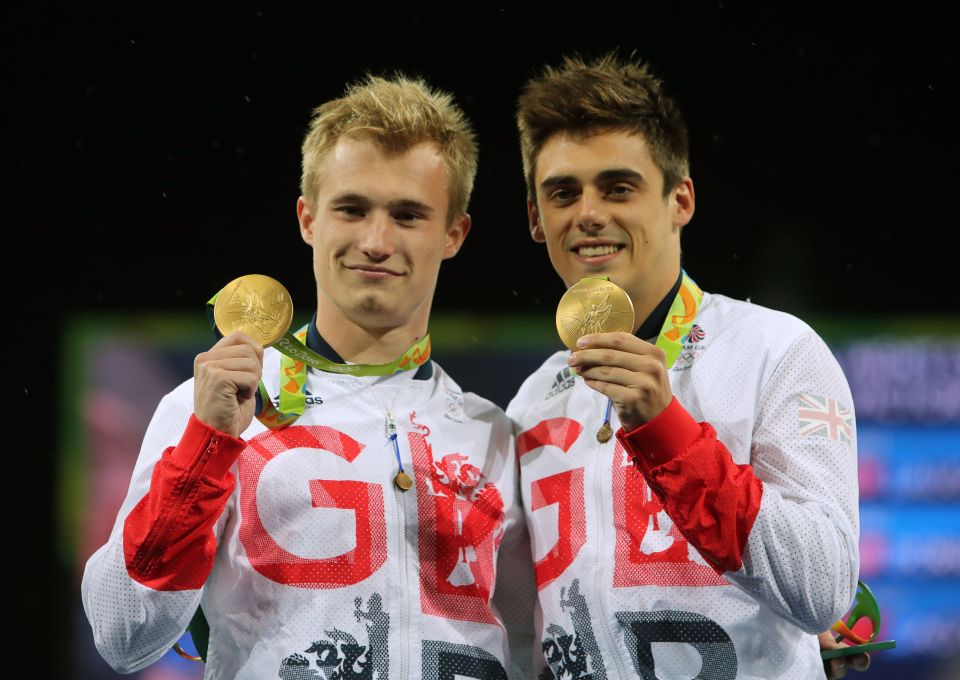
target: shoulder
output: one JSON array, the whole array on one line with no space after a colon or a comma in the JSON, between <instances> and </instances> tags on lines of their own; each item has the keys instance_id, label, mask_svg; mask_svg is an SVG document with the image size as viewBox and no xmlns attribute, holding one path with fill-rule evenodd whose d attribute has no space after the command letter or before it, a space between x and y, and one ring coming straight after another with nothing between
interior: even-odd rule
<instances>
[{"instance_id":1,"label":"shoulder","mask_svg":"<svg viewBox=\"0 0 960 680\"><path fill-rule=\"evenodd\" d=\"M724 340L765 353L782 355L801 338L806 336L819 337L807 323L792 314L772 309L746 300L739 300L722 295L705 293L703 306L694 323L700 327L702 333L718 341Z\"/></svg>"},{"instance_id":2,"label":"shoulder","mask_svg":"<svg viewBox=\"0 0 960 680\"><path fill-rule=\"evenodd\" d=\"M529 376L525 379L517 393L508 406L507 413L512 418L519 421L531 403L539 403L552 389L563 389L573 384L574 377L570 370L567 360L570 353L567 349L556 352L550 356Z\"/></svg>"},{"instance_id":3,"label":"shoulder","mask_svg":"<svg viewBox=\"0 0 960 680\"><path fill-rule=\"evenodd\" d=\"M433 362L434 373L433 378L439 397L445 401L444 406L451 415L455 415L459 412L468 419L497 423L509 428L509 421L503 409L491 401L472 392L464 391L451 375L444 370L439 364Z\"/></svg>"},{"instance_id":4,"label":"shoulder","mask_svg":"<svg viewBox=\"0 0 960 680\"><path fill-rule=\"evenodd\" d=\"M696 320L703 325L700 335L717 349L713 360L720 361L728 369L737 362L760 366L762 384L768 384L776 373L796 374L818 379L825 375L835 375L842 380L842 372L826 342L804 321L791 314L775 310L747 301L742 301L718 295L711 295Z\"/></svg>"}]
</instances>

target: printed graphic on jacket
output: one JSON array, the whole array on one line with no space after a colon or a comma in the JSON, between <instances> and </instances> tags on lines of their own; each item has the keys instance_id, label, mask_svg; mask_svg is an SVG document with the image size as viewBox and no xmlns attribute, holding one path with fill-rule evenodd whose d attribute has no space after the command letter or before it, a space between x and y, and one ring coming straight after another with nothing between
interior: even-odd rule
<instances>
[{"instance_id":1,"label":"printed graphic on jacket","mask_svg":"<svg viewBox=\"0 0 960 680\"><path fill-rule=\"evenodd\" d=\"M416 413L411 413L409 418L414 431L407 433L416 472L417 500L419 519L419 543L421 570L421 608L424 613L446 618L496 624L488 605L494 575L496 551L502 537L503 500L495 484L486 482L481 470L471 463L468 456L458 452L442 454L437 461L429 441L430 428L416 421Z\"/></svg>"},{"instance_id":2,"label":"printed graphic on jacket","mask_svg":"<svg viewBox=\"0 0 960 680\"><path fill-rule=\"evenodd\" d=\"M546 395L545 399L551 398L573 387L575 383L575 377L570 368L565 367L557 373L549 391Z\"/></svg>"},{"instance_id":3,"label":"printed graphic on jacket","mask_svg":"<svg viewBox=\"0 0 960 680\"><path fill-rule=\"evenodd\" d=\"M652 585L661 586L724 586L729 584L712 569L682 535L629 457L619 440L615 440L610 485L615 533L613 587L622 588ZM542 589L564 574L574 562L586 541L585 484L583 467L576 467L530 481L530 506L528 516L535 542L538 536L555 536L555 544L550 547L535 545L537 554L543 555L535 565L538 589ZM550 418L517 435L517 452L522 466L531 465L533 458L548 454L541 453L550 448L570 455L556 459L576 461L585 428L575 420L567 418ZM556 527L545 527L537 523L555 521ZM543 511L554 504L556 509Z\"/></svg>"},{"instance_id":4,"label":"printed graphic on jacket","mask_svg":"<svg viewBox=\"0 0 960 680\"><path fill-rule=\"evenodd\" d=\"M688 543L665 510L659 499L648 486L643 476L635 467L621 444L617 440L614 460L612 485L614 498L623 498L626 502L614 504L614 520L617 540L613 587L628 587L652 585L661 586L723 586L729 584L711 568L695 548Z\"/></svg>"},{"instance_id":5,"label":"printed graphic on jacket","mask_svg":"<svg viewBox=\"0 0 960 680\"><path fill-rule=\"evenodd\" d=\"M476 647L431 640L423 640L422 676L426 680L456 680L468 678L478 680L507 680L507 674L498 659L484 650Z\"/></svg>"},{"instance_id":6,"label":"printed graphic on jacket","mask_svg":"<svg viewBox=\"0 0 960 680\"><path fill-rule=\"evenodd\" d=\"M843 407L836 399L805 393L800 395L798 402L799 432L800 436L817 436L844 443L851 443L855 427L852 411Z\"/></svg>"},{"instance_id":7,"label":"printed graphic on jacket","mask_svg":"<svg viewBox=\"0 0 960 680\"><path fill-rule=\"evenodd\" d=\"M294 426L263 432L250 439L238 461L240 493L239 505L241 519L239 537L252 567L269 580L294 587L317 589L335 589L354 585L368 578L387 561L387 531L385 521L384 490L381 484L340 478L327 479L317 475L318 465L331 456L352 466L366 446L336 428L320 425ZM329 516L316 512L323 509L345 510L337 523L327 521ZM302 528L311 526L325 537L323 541L307 541L313 533ZM302 485L291 487L290 479L301 479Z\"/></svg>"},{"instance_id":8,"label":"printed graphic on jacket","mask_svg":"<svg viewBox=\"0 0 960 680\"><path fill-rule=\"evenodd\" d=\"M304 386L305 404L308 407L323 404L324 401L321 395L315 395L310 392L311 391ZM279 408L279 393L270 400L275 408Z\"/></svg>"},{"instance_id":9,"label":"printed graphic on jacket","mask_svg":"<svg viewBox=\"0 0 960 680\"><path fill-rule=\"evenodd\" d=\"M560 602L561 610L566 612L568 607L572 632L568 632L564 626L556 623L551 623L544 629L548 636L542 642L543 652L549 667L541 673L539 680L605 680L606 676L602 659L598 648L585 598L580 591L580 579L574 579L567 590L565 586L560 588Z\"/></svg>"},{"instance_id":10,"label":"printed graphic on jacket","mask_svg":"<svg viewBox=\"0 0 960 680\"><path fill-rule=\"evenodd\" d=\"M714 680L735 680L737 673L738 663L734 646L729 636L717 623L702 615L684 611L663 610L651 612L617 612L616 617L624 630L624 636L635 670L643 680L657 680L656 669L653 652L653 643L658 643L658 653L673 655L670 673L672 678L678 671L678 666L683 666L687 676Z\"/></svg>"},{"instance_id":11,"label":"printed graphic on jacket","mask_svg":"<svg viewBox=\"0 0 960 680\"><path fill-rule=\"evenodd\" d=\"M379 593L373 593L368 600L366 612L362 608L362 599L358 596L354 601L355 608L354 615L358 624L365 620L366 644L362 644L351 634L336 628L324 631L325 638L314 642L302 653L293 653L282 660L278 674L280 680L384 680L388 678L389 664L388 642L389 626L389 615L382 609L382 599ZM312 667L311 659L304 655L315 655L316 670Z\"/></svg>"},{"instance_id":12,"label":"printed graphic on jacket","mask_svg":"<svg viewBox=\"0 0 960 680\"><path fill-rule=\"evenodd\" d=\"M682 348L677 358L672 370L679 371L689 369L704 350L706 346L703 343L706 338L706 333L701 326L694 324L691 328L688 334L681 339Z\"/></svg>"}]
</instances>

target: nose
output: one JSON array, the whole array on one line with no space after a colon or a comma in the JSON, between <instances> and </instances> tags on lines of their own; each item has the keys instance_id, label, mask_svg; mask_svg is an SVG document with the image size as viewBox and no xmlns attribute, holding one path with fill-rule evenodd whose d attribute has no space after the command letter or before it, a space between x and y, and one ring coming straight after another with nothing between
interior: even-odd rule
<instances>
[{"instance_id":1,"label":"nose","mask_svg":"<svg viewBox=\"0 0 960 680\"><path fill-rule=\"evenodd\" d=\"M592 234L602 231L609 224L609 215L605 209L600 193L591 188L585 188L581 195L576 216L576 225L581 231Z\"/></svg>"},{"instance_id":2,"label":"nose","mask_svg":"<svg viewBox=\"0 0 960 680\"><path fill-rule=\"evenodd\" d=\"M395 244L393 238L393 232L394 226L389 216L380 211L376 211L371 214L369 219L365 221L362 227L363 231L358 244L359 249L372 261L381 262L389 258L395 250Z\"/></svg>"}]
</instances>

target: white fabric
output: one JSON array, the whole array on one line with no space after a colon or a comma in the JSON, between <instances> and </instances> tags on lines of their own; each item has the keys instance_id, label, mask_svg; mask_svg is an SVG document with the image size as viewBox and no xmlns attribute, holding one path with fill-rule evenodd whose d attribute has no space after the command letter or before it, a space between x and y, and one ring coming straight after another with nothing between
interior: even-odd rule
<instances>
[{"instance_id":1,"label":"white fabric","mask_svg":"<svg viewBox=\"0 0 960 680\"><path fill-rule=\"evenodd\" d=\"M571 419L583 428L567 452L555 444L520 452L521 488L535 559L560 559L562 545L576 551L569 565L539 592L538 633L556 676L563 678L692 678L812 678L824 676L815 633L828 629L848 608L854 596L859 566L859 521L855 431L847 442L835 431L818 432L800 422L801 395L813 395L848 410L851 425L854 406L846 380L828 348L806 324L789 315L717 295L705 294L692 332L669 376L673 393L695 420L711 424L737 464L750 464L763 483L762 505L748 538L741 570L718 577L680 534L614 438L603 445L595 439L608 401L567 371L567 352L557 352L529 377L507 409L522 433L553 417ZM558 525L564 502L545 502L542 485L562 474L583 479L582 490L568 502L575 517L582 502L583 521ZM611 425L620 427L613 408Z\"/></svg>"},{"instance_id":2,"label":"white fabric","mask_svg":"<svg viewBox=\"0 0 960 680\"><path fill-rule=\"evenodd\" d=\"M257 455L249 445L232 469L238 483L215 527L218 548L213 570L202 590L159 592L134 581L127 575L122 548L124 519L148 490L153 468L164 449L177 444L192 411L192 379L164 397L147 431L128 492L109 540L87 563L82 584L83 603L100 653L119 672L137 671L160 658L180 636L200 604L212 630L204 678L326 678L330 677L395 678L499 678L504 666L510 678L529 676L534 592L527 577L528 546L518 499L512 425L497 406L461 389L435 362L431 380L414 380L413 371L387 378L355 377L309 371L307 412L292 427L326 426L340 431L364 447L352 462L323 448L297 447L275 455L264 465L254 492L251 471ZM351 585L318 585L336 572L318 566L313 585L288 585L265 575L251 564L251 549L261 567L278 558L261 548L270 539L292 560L315 561L346 554L358 545L358 512L340 503L321 502L312 480L353 480L367 484L371 497L382 497L382 512L371 502L358 504L370 508L372 541L385 544L384 562L365 578ZM403 385L395 412L404 467L418 483L405 493L394 487L395 452L386 440L384 407L390 405L397 384ZM454 489L431 484L429 455L437 472L442 458L458 452L468 458L455 463L454 472L470 477L469 463L483 474L478 487ZM500 526L478 537L462 534L471 527L471 508L481 515L497 514L474 501L486 490L485 500L495 499L494 487L501 497L505 513ZM450 561L429 529L443 504L455 508L445 532L463 544ZM494 604L474 595L483 578L491 579L498 558L511 561L510 569L500 569ZM244 486L254 496L263 530L250 532L251 520L241 512ZM279 354L267 350L264 382L277 394ZM265 429L256 419L242 437L247 441L264 436ZM511 618L515 652L511 659L502 618ZM366 391L384 384L381 404ZM358 662L348 669L348 657L362 649ZM422 443L415 458L410 437Z\"/></svg>"}]
</instances>

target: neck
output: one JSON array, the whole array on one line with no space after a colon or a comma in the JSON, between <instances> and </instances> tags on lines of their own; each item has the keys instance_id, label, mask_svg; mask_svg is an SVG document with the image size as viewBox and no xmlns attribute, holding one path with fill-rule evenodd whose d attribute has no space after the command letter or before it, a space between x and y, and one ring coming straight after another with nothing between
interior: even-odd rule
<instances>
[{"instance_id":1,"label":"neck","mask_svg":"<svg viewBox=\"0 0 960 680\"><path fill-rule=\"evenodd\" d=\"M364 319L357 321L320 303L317 310L316 325L323 338L345 362L361 364L378 364L390 362L398 357L413 344L426 335L429 307L422 318L413 319L398 325L373 326Z\"/></svg>"},{"instance_id":2,"label":"neck","mask_svg":"<svg viewBox=\"0 0 960 680\"><path fill-rule=\"evenodd\" d=\"M664 277L659 285L649 287L644 291L645 295L638 294L638 298L631 297L634 305L635 319L633 331L635 335L643 328L644 333L643 337L651 337L659 332L663 322L675 296L674 288L678 288L682 274L679 267L670 277ZM654 324L653 335L649 334L650 325L648 322L657 320L651 319L651 315L660 317L659 322ZM659 309L665 302L665 309Z\"/></svg>"}]
</instances>

